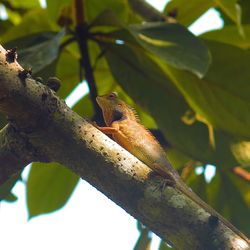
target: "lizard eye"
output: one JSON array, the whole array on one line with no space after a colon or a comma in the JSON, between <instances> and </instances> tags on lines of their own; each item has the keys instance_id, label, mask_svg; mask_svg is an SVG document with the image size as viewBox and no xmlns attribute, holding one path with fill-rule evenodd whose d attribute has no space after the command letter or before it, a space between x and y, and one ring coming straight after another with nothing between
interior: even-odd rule
<instances>
[{"instance_id":1,"label":"lizard eye","mask_svg":"<svg viewBox=\"0 0 250 250\"><path fill-rule=\"evenodd\" d=\"M114 99L118 97L118 94L115 92L113 92L109 94L108 97L110 99Z\"/></svg>"}]
</instances>

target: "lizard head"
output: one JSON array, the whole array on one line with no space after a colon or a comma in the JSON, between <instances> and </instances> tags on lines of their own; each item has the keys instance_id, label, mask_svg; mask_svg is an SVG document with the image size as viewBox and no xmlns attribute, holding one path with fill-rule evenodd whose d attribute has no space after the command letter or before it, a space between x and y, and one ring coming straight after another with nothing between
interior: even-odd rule
<instances>
[{"instance_id":1,"label":"lizard head","mask_svg":"<svg viewBox=\"0 0 250 250\"><path fill-rule=\"evenodd\" d=\"M117 93L115 92L111 92L113 93L106 94L102 96L97 96L96 100L101 109L102 109L103 115L106 125L111 126L112 122L124 119L126 118L133 119L135 115L134 114L132 110L125 102L120 99L119 98Z\"/></svg>"}]
</instances>

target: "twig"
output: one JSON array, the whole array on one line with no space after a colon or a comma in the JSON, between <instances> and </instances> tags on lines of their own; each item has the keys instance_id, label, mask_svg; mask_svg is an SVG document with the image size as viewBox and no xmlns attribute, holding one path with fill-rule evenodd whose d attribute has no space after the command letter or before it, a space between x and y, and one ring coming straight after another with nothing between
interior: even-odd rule
<instances>
[{"instance_id":1,"label":"twig","mask_svg":"<svg viewBox=\"0 0 250 250\"><path fill-rule=\"evenodd\" d=\"M232 170L232 172L240 177L246 181L250 182L250 172L249 172L244 169L240 167L234 167Z\"/></svg>"}]
</instances>

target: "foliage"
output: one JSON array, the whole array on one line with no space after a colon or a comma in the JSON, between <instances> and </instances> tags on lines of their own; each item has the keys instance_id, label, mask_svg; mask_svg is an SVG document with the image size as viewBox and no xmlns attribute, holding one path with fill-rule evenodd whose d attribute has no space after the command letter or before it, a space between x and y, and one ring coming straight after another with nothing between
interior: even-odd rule
<instances>
[{"instance_id":1,"label":"foliage","mask_svg":"<svg viewBox=\"0 0 250 250\"><path fill-rule=\"evenodd\" d=\"M180 24L159 22L142 24L142 18L134 14L125 0L84 0L84 12L88 29L85 38L88 43L88 50L98 93L102 94L115 90L134 107L138 108L142 121L147 128L158 127L171 147L169 156L174 166L184 170L188 162L195 162L187 180L198 194L247 234L250 234L250 218L249 214L250 200L249 183L232 173L233 167L240 166L248 171L250 163L250 101L250 75L249 71L250 51L250 23L249 16L250 2L246 0L191 0L188 5L185 0L172 0L166 6L163 12L176 17ZM41 8L38 1L16 1L6 0L0 2L0 6L5 8L8 15L8 20L0 20L0 40L7 48L18 47L19 62L26 67L32 66L34 75L46 79L54 74L62 80L62 85L58 95L62 98L66 98L82 79L79 69L82 56L75 33L76 22L74 1L69 0L59 1L47 0L47 8ZM76 186L78 178L64 168L54 164L50 166L36 163L32 166L27 183L27 204L30 217L57 210L64 205ZM185 29L211 7L217 8L225 22L224 29L208 32L197 37ZM83 116L91 118L96 114L93 101L88 94L79 100L73 109ZM204 176L195 174L194 169L198 161L200 165L214 164L217 169L216 175L211 183L206 183ZM0 189L1 199L11 199L11 189L20 176ZM141 242L148 245L151 239L146 229L141 229L141 236L136 249L140 249ZM0 117L1 127L7 121ZM169 249L162 242L160 249ZM241 22L240 8L243 16Z\"/></svg>"}]
</instances>

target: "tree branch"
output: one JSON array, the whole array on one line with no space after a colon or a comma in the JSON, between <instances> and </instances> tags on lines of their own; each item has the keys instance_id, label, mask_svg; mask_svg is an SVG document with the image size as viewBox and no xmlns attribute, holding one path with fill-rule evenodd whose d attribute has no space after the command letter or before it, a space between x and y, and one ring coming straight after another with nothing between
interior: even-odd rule
<instances>
[{"instance_id":1,"label":"tree branch","mask_svg":"<svg viewBox=\"0 0 250 250\"><path fill-rule=\"evenodd\" d=\"M76 23L76 30L75 28L78 44L78 45L81 55L81 60L80 62L82 70L84 70L87 83L89 87L90 96L93 106L94 106L95 114L94 120L99 119L97 120L102 120L101 110L98 105L96 101L97 94L97 90L96 83L93 72L89 55L88 45L88 41L89 35L88 26L85 19L84 12L84 4L83 0L75 0Z\"/></svg>"},{"instance_id":2,"label":"tree branch","mask_svg":"<svg viewBox=\"0 0 250 250\"><path fill-rule=\"evenodd\" d=\"M165 180L158 176L153 176L151 170L144 164L75 113L47 87L38 83L31 78L20 78L21 67L15 62L11 63L6 62L6 52L0 45L0 110L11 118L11 124L22 137L24 141L28 141L28 147L20 148L19 156L23 157L29 152L28 160L53 161L63 164L94 186L133 216L139 220L166 241L172 242L176 249L249 249L249 244L220 221L213 220L209 213L174 188L170 187L161 188ZM3 167L0 167L0 176L2 175ZM9 161L7 156L3 161ZM19 171L20 165L15 170Z\"/></svg>"}]
</instances>

